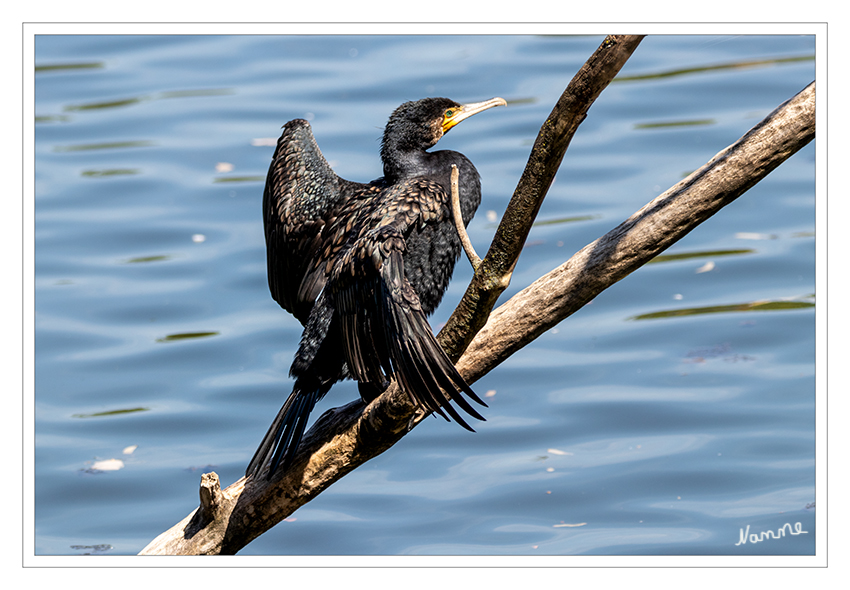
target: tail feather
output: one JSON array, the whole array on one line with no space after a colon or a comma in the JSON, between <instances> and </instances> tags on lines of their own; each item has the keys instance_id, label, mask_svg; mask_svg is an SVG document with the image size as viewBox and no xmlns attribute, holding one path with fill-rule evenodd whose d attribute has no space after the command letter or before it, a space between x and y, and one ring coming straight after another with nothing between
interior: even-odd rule
<instances>
[{"instance_id":1,"label":"tail feather","mask_svg":"<svg viewBox=\"0 0 850 590\"><path fill-rule=\"evenodd\" d=\"M295 388L281 408L254 455L246 470L246 476L258 476L270 461L270 466L266 476L269 480L279 468L285 471L291 465L304 432L309 416L318 400L326 393L329 387L321 386L302 390L297 381Z\"/></svg>"}]
</instances>

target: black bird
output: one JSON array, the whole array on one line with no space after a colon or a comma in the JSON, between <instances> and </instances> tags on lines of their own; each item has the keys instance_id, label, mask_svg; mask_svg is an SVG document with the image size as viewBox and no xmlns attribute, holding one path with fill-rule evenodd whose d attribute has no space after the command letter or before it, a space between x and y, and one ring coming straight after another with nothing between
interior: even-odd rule
<instances>
[{"instance_id":1,"label":"black bird","mask_svg":"<svg viewBox=\"0 0 850 590\"><path fill-rule=\"evenodd\" d=\"M284 126L268 173L263 202L269 288L274 299L305 326L289 375L296 379L292 393L281 408L245 472L256 477L271 460L267 478L290 465L314 405L338 380L356 378L361 396L367 404L384 390L393 375L414 403L447 419L446 413L468 430L473 430L449 403L449 398L473 418L484 419L460 393L485 406L484 402L469 388L437 342L425 317L437 307L448 285L461 248L453 222L450 198L451 164L458 165L461 209L464 225L471 220L481 200L480 176L466 156L453 151L426 152L453 126L472 115L507 102L500 98L464 105L445 98L428 98L403 104L392 113L384 131L381 148L384 176L365 185L336 176L319 150L308 122L297 118Z\"/></svg>"}]
</instances>

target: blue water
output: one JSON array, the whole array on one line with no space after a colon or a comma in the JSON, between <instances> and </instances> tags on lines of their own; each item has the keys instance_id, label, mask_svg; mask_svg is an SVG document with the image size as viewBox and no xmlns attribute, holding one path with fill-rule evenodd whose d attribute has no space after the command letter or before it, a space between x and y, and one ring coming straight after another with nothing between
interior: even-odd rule
<instances>
[{"instance_id":1,"label":"blue water","mask_svg":"<svg viewBox=\"0 0 850 590\"><path fill-rule=\"evenodd\" d=\"M519 178L535 135L566 84L603 38L564 36L37 36L35 48L35 554L134 554L197 507L199 475L214 469L226 486L238 479L290 387L287 374L301 326L273 302L267 290L260 202L267 168L281 124L297 116L309 119L324 154L341 176L362 182L380 176L379 137L389 113L402 102L434 94L468 102L502 95L510 105L478 115L447 134L438 147L465 152L482 174L484 201L469 234L483 254ZM813 554L815 545L815 247L814 144L808 146L666 253L692 255L649 264L615 285L474 385L490 404L475 435L436 418L428 420L390 450L358 469L244 549L241 554L394 555L697 554ZM647 38L582 123L542 210L534 228L503 301L613 227L736 139L815 78L813 36L660 36ZM447 319L472 274L462 259L446 298L431 320L435 328ZM738 545L742 528L757 533L799 523L805 534ZM352 383L337 384L313 415L358 396ZM758 301L786 302L757 309Z\"/></svg>"}]
</instances>

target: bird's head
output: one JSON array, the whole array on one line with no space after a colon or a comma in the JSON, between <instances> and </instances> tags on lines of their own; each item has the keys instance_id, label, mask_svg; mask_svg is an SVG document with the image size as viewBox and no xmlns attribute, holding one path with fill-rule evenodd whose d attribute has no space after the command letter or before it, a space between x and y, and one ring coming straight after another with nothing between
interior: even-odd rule
<instances>
[{"instance_id":1,"label":"bird's head","mask_svg":"<svg viewBox=\"0 0 850 590\"><path fill-rule=\"evenodd\" d=\"M466 104L460 104L448 98L427 98L402 104L391 115L384 132L383 143L383 150L392 149L404 151L411 150L424 150L434 146L445 133L460 122L473 115L493 107L507 104L504 99L496 97L486 101Z\"/></svg>"}]
</instances>

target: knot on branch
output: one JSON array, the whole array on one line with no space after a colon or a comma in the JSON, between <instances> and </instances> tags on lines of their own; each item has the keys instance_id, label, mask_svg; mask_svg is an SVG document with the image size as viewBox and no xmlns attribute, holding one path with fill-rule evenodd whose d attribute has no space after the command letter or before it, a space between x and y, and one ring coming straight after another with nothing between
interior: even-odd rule
<instances>
[{"instance_id":1,"label":"knot on branch","mask_svg":"<svg viewBox=\"0 0 850 590\"><path fill-rule=\"evenodd\" d=\"M200 504L199 513L201 521L205 523L215 520L221 508L224 501L224 495L220 487L220 483L218 475L214 472L202 474L199 493L200 497Z\"/></svg>"}]
</instances>

